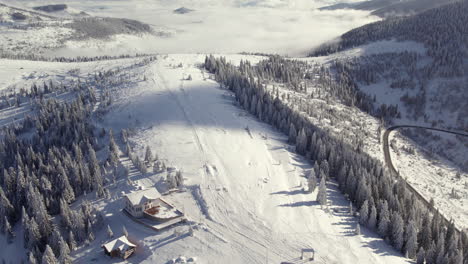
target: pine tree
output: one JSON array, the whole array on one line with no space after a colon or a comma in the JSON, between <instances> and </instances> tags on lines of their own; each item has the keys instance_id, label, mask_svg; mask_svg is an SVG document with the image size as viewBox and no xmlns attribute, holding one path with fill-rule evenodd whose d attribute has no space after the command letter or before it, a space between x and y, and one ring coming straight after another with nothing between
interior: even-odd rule
<instances>
[{"instance_id":1,"label":"pine tree","mask_svg":"<svg viewBox=\"0 0 468 264\"><path fill-rule=\"evenodd\" d=\"M323 172L323 173L327 179L330 177L330 167L328 161L325 159L320 162L320 171Z\"/></svg>"},{"instance_id":2,"label":"pine tree","mask_svg":"<svg viewBox=\"0 0 468 264\"><path fill-rule=\"evenodd\" d=\"M68 244L70 251L71 251L75 250L77 245L76 246L76 241L74 237L73 232L70 230L69 232L67 244Z\"/></svg>"},{"instance_id":3,"label":"pine tree","mask_svg":"<svg viewBox=\"0 0 468 264\"><path fill-rule=\"evenodd\" d=\"M75 194L69 182L68 177L65 172L64 168L60 165L60 169L59 169L61 172L59 176L59 187L62 191L62 198L68 203L70 203L74 201L75 199Z\"/></svg>"},{"instance_id":4,"label":"pine tree","mask_svg":"<svg viewBox=\"0 0 468 264\"><path fill-rule=\"evenodd\" d=\"M296 142L296 151L300 154L304 155L306 153L307 145L307 136L305 131L304 128L302 128L299 133Z\"/></svg>"},{"instance_id":5,"label":"pine tree","mask_svg":"<svg viewBox=\"0 0 468 264\"><path fill-rule=\"evenodd\" d=\"M431 218L428 210L424 215L423 220L421 225L421 229L418 235L418 240L423 249L427 251L431 245L432 237L431 222Z\"/></svg>"},{"instance_id":6,"label":"pine tree","mask_svg":"<svg viewBox=\"0 0 468 264\"><path fill-rule=\"evenodd\" d=\"M428 264L436 264L437 255L437 251L436 246L434 242L435 241L432 241L430 247L429 245L429 249L427 250L425 259L427 263Z\"/></svg>"},{"instance_id":7,"label":"pine tree","mask_svg":"<svg viewBox=\"0 0 468 264\"><path fill-rule=\"evenodd\" d=\"M371 206L371 209L368 220L368 225L369 229L374 230L376 228L377 224L377 212L376 208L373 203Z\"/></svg>"},{"instance_id":8,"label":"pine tree","mask_svg":"<svg viewBox=\"0 0 468 264\"><path fill-rule=\"evenodd\" d=\"M31 264L38 264L37 260L33 253L30 251L28 254L28 263Z\"/></svg>"},{"instance_id":9,"label":"pine tree","mask_svg":"<svg viewBox=\"0 0 468 264\"><path fill-rule=\"evenodd\" d=\"M146 147L145 160L146 164L151 164L149 163L153 162L154 158L153 160L153 155L151 150L149 146Z\"/></svg>"},{"instance_id":10,"label":"pine tree","mask_svg":"<svg viewBox=\"0 0 468 264\"><path fill-rule=\"evenodd\" d=\"M184 183L184 179L181 171L179 169L176 173L175 178L176 186L179 188L183 187Z\"/></svg>"},{"instance_id":11,"label":"pine tree","mask_svg":"<svg viewBox=\"0 0 468 264\"><path fill-rule=\"evenodd\" d=\"M59 233L58 229L55 228L51 235L48 239L48 243L51 248L56 256L60 254L60 241L64 238L62 238L60 233Z\"/></svg>"},{"instance_id":12,"label":"pine tree","mask_svg":"<svg viewBox=\"0 0 468 264\"><path fill-rule=\"evenodd\" d=\"M42 257L42 264L57 264L59 263L50 246L48 245L46 245L46 248Z\"/></svg>"},{"instance_id":13,"label":"pine tree","mask_svg":"<svg viewBox=\"0 0 468 264\"><path fill-rule=\"evenodd\" d=\"M417 252L417 257L416 264L424 264L425 262L425 252L423 248L421 247L420 246L418 253Z\"/></svg>"},{"instance_id":14,"label":"pine tree","mask_svg":"<svg viewBox=\"0 0 468 264\"><path fill-rule=\"evenodd\" d=\"M388 235L388 229L390 221L390 217L388 209L387 202L385 201L380 201L381 205L380 207L380 211L378 225L378 232L382 237L386 238Z\"/></svg>"},{"instance_id":15,"label":"pine tree","mask_svg":"<svg viewBox=\"0 0 468 264\"><path fill-rule=\"evenodd\" d=\"M359 212L359 220L360 224L365 225L369 224L368 223L369 216L368 209L368 202L369 201L365 200Z\"/></svg>"},{"instance_id":16,"label":"pine tree","mask_svg":"<svg viewBox=\"0 0 468 264\"><path fill-rule=\"evenodd\" d=\"M115 169L118 165L119 161L119 157L118 148L116 147L109 146L109 153L108 160L110 165Z\"/></svg>"},{"instance_id":17,"label":"pine tree","mask_svg":"<svg viewBox=\"0 0 468 264\"><path fill-rule=\"evenodd\" d=\"M0 187L0 215L4 216L12 214L14 210L12 205L7 197L4 192L1 186ZM1 228L5 228L2 226L0 226Z\"/></svg>"},{"instance_id":18,"label":"pine tree","mask_svg":"<svg viewBox=\"0 0 468 264\"><path fill-rule=\"evenodd\" d=\"M404 241L403 237L404 233L404 223L402 218L397 211L392 214L391 221L391 237L392 243L397 250L401 252L403 245Z\"/></svg>"},{"instance_id":19,"label":"pine tree","mask_svg":"<svg viewBox=\"0 0 468 264\"><path fill-rule=\"evenodd\" d=\"M96 187L96 189L98 197L103 197L104 195L103 182L101 171L98 160L97 160L95 151L94 150L92 146L88 142L88 149L89 169L93 182Z\"/></svg>"},{"instance_id":20,"label":"pine tree","mask_svg":"<svg viewBox=\"0 0 468 264\"><path fill-rule=\"evenodd\" d=\"M360 235L361 233L360 226L359 222L356 226L355 233L355 235Z\"/></svg>"},{"instance_id":21,"label":"pine tree","mask_svg":"<svg viewBox=\"0 0 468 264\"><path fill-rule=\"evenodd\" d=\"M59 258L58 260L60 264L71 264L72 262L72 260L69 254L70 254L70 249L66 242L65 242L62 237L59 242Z\"/></svg>"},{"instance_id":22,"label":"pine tree","mask_svg":"<svg viewBox=\"0 0 468 264\"><path fill-rule=\"evenodd\" d=\"M317 179L314 171L312 169L309 173L307 181L308 183L308 192L311 193L314 191L317 186Z\"/></svg>"},{"instance_id":23,"label":"pine tree","mask_svg":"<svg viewBox=\"0 0 468 264\"><path fill-rule=\"evenodd\" d=\"M445 261L446 252L445 251L445 236L443 231L441 231L438 237L438 240L436 246L436 262L434 263L441 264L446 264Z\"/></svg>"},{"instance_id":24,"label":"pine tree","mask_svg":"<svg viewBox=\"0 0 468 264\"><path fill-rule=\"evenodd\" d=\"M23 245L26 250L29 240L29 234L27 229L28 229L29 222L30 220L29 216L26 211L23 205L22 210L22 216L21 223L23 230Z\"/></svg>"},{"instance_id":25,"label":"pine tree","mask_svg":"<svg viewBox=\"0 0 468 264\"><path fill-rule=\"evenodd\" d=\"M9 244L13 242L14 234L12 230L12 228L9 222L7 217L5 215L4 218L4 231L3 231L6 236L6 239Z\"/></svg>"},{"instance_id":26,"label":"pine tree","mask_svg":"<svg viewBox=\"0 0 468 264\"><path fill-rule=\"evenodd\" d=\"M289 137L288 142L292 144L296 142L296 140L297 134L296 129L293 123L290 124L289 133Z\"/></svg>"},{"instance_id":27,"label":"pine tree","mask_svg":"<svg viewBox=\"0 0 468 264\"><path fill-rule=\"evenodd\" d=\"M66 200L61 199L60 202L60 214L62 218L61 219L61 223L66 227L71 227L71 222L72 224L71 217L71 210L67 202L64 201Z\"/></svg>"},{"instance_id":28,"label":"pine tree","mask_svg":"<svg viewBox=\"0 0 468 264\"><path fill-rule=\"evenodd\" d=\"M108 224L107 229L108 238L112 238L113 236L114 235L112 230Z\"/></svg>"},{"instance_id":29,"label":"pine tree","mask_svg":"<svg viewBox=\"0 0 468 264\"><path fill-rule=\"evenodd\" d=\"M28 239L28 247L30 250L34 248L40 241L42 237L41 236L40 232L39 227L34 218L35 217L31 218L29 224L27 225Z\"/></svg>"},{"instance_id":30,"label":"pine tree","mask_svg":"<svg viewBox=\"0 0 468 264\"><path fill-rule=\"evenodd\" d=\"M457 249L457 253L456 254L453 258L453 264L463 264L463 250L459 249Z\"/></svg>"},{"instance_id":31,"label":"pine tree","mask_svg":"<svg viewBox=\"0 0 468 264\"><path fill-rule=\"evenodd\" d=\"M123 234L127 237L129 236L127 235L129 235L127 230L125 226L122 227Z\"/></svg>"},{"instance_id":32,"label":"pine tree","mask_svg":"<svg viewBox=\"0 0 468 264\"><path fill-rule=\"evenodd\" d=\"M412 259L416 256L418 245L417 236L417 232L416 227L414 221L410 220L407 226L406 231L406 252L408 253L408 257Z\"/></svg>"},{"instance_id":33,"label":"pine tree","mask_svg":"<svg viewBox=\"0 0 468 264\"><path fill-rule=\"evenodd\" d=\"M322 177L319 186L319 190L317 196L317 200L322 207L326 205L327 205L327 199L326 184L325 177Z\"/></svg>"}]
</instances>

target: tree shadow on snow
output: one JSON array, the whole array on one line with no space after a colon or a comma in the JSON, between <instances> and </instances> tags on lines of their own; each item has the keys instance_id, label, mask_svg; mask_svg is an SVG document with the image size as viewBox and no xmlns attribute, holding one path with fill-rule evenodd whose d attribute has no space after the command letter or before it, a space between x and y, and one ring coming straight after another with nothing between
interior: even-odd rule
<instances>
[{"instance_id":1,"label":"tree shadow on snow","mask_svg":"<svg viewBox=\"0 0 468 264\"><path fill-rule=\"evenodd\" d=\"M306 194L307 192L302 189L296 189L298 190L284 191L279 191L270 193L270 195L293 195L302 194Z\"/></svg>"},{"instance_id":2,"label":"tree shadow on snow","mask_svg":"<svg viewBox=\"0 0 468 264\"><path fill-rule=\"evenodd\" d=\"M281 207L293 207L310 206L317 206L320 204L316 201L298 201L300 202L296 202L287 204L278 205Z\"/></svg>"}]
</instances>

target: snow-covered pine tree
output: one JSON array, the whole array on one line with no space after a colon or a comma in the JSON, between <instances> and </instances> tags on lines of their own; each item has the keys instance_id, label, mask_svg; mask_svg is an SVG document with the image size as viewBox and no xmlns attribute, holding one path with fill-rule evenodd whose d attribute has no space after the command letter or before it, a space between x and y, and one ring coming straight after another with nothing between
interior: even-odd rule
<instances>
[{"instance_id":1,"label":"snow-covered pine tree","mask_svg":"<svg viewBox=\"0 0 468 264\"><path fill-rule=\"evenodd\" d=\"M355 231L355 235L360 235L361 233L360 225L361 224L357 223Z\"/></svg>"},{"instance_id":2,"label":"snow-covered pine tree","mask_svg":"<svg viewBox=\"0 0 468 264\"><path fill-rule=\"evenodd\" d=\"M114 235L112 230L108 224L107 227L107 232L108 238L112 238Z\"/></svg>"},{"instance_id":3,"label":"snow-covered pine tree","mask_svg":"<svg viewBox=\"0 0 468 264\"><path fill-rule=\"evenodd\" d=\"M446 255L445 240L445 235L443 231L440 231L440 232L436 246L436 259L435 263L440 264L447 264L446 260L445 259Z\"/></svg>"},{"instance_id":4,"label":"snow-covered pine tree","mask_svg":"<svg viewBox=\"0 0 468 264\"><path fill-rule=\"evenodd\" d=\"M45 250L43 254L41 264L59 264L59 263L50 246L48 245L46 245Z\"/></svg>"},{"instance_id":5,"label":"snow-covered pine tree","mask_svg":"<svg viewBox=\"0 0 468 264\"><path fill-rule=\"evenodd\" d=\"M319 186L319 188L317 196L317 200L322 207L327 205L327 197L326 186L326 182L325 177L322 177Z\"/></svg>"},{"instance_id":6,"label":"snow-covered pine tree","mask_svg":"<svg viewBox=\"0 0 468 264\"><path fill-rule=\"evenodd\" d=\"M369 201L365 200L359 212L359 223L363 225L367 225L368 223L369 215L368 202Z\"/></svg>"},{"instance_id":7,"label":"snow-covered pine tree","mask_svg":"<svg viewBox=\"0 0 468 264\"><path fill-rule=\"evenodd\" d=\"M311 193L316 189L317 185L317 178L315 174L314 170L310 170L310 171L307 178L308 188L308 192Z\"/></svg>"},{"instance_id":8,"label":"snow-covered pine tree","mask_svg":"<svg viewBox=\"0 0 468 264\"><path fill-rule=\"evenodd\" d=\"M125 226L122 227L123 234L127 237L129 236L127 235L129 235L127 230Z\"/></svg>"},{"instance_id":9,"label":"snow-covered pine tree","mask_svg":"<svg viewBox=\"0 0 468 264\"><path fill-rule=\"evenodd\" d=\"M388 231L390 220L390 214L389 214L387 202L385 201L380 200L379 202L380 204L379 209L380 207L378 226L378 232L381 236L385 238L388 237L389 231Z\"/></svg>"},{"instance_id":10,"label":"snow-covered pine tree","mask_svg":"<svg viewBox=\"0 0 468 264\"><path fill-rule=\"evenodd\" d=\"M422 219L421 229L418 235L418 240L420 244L425 251L429 250L432 241L431 218L429 211L428 212L427 210Z\"/></svg>"},{"instance_id":11,"label":"snow-covered pine tree","mask_svg":"<svg viewBox=\"0 0 468 264\"><path fill-rule=\"evenodd\" d=\"M62 237L60 237L59 246L59 256L58 260L60 264L71 264L72 262L72 260L69 254L70 254L70 249L69 247Z\"/></svg>"},{"instance_id":12,"label":"snow-covered pine tree","mask_svg":"<svg viewBox=\"0 0 468 264\"><path fill-rule=\"evenodd\" d=\"M416 264L424 264L425 262L425 255L426 255L425 251L421 246L418 251L416 260Z\"/></svg>"},{"instance_id":13,"label":"snow-covered pine tree","mask_svg":"<svg viewBox=\"0 0 468 264\"><path fill-rule=\"evenodd\" d=\"M75 240L73 232L70 229L68 236L67 243L69 247L70 251L71 251L75 250L77 245L76 244L76 240Z\"/></svg>"},{"instance_id":14,"label":"snow-covered pine tree","mask_svg":"<svg viewBox=\"0 0 468 264\"><path fill-rule=\"evenodd\" d=\"M403 245L404 241L404 223L402 218L397 211L392 213L391 222L391 239L392 243L397 250L401 252L402 250Z\"/></svg>"},{"instance_id":15,"label":"snow-covered pine tree","mask_svg":"<svg viewBox=\"0 0 468 264\"><path fill-rule=\"evenodd\" d=\"M149 146L146 147L145 157L144 162L145 160L146 164L151 164L151 161L152 163L154 159L153 156L152 152Z\"/></svg>"},{"instance_id":16,"label":"snow-covered pine tree","mask_svg":"<svg viewBox=\"0 0 468 264\"><path fill-rule=\"evenodd\" d=\"M306 153L307 145L307 136L304 128L302 128L299 133L297 137L296 144L296 151L300 154L304 155Z\"/></svg>"},{"instance_id":17,"label":"snow-covered pine tree","mask_svg":"<svg viewBox=\"0 0 468 264\"><path fill-rule=\"evenodd\" d=\"M289 137L288 139L289 143L294 144L296 142L297 132L297 131L293 123L291 123L289 127Z\"/></svg>"},{"instance_id":18,"label":"snow-covered pine tree","mask_svg":"<svg viewBox=\"0 0 468 264\"><path fill-rule=\"evenodd\" d=\"M416 225L415 225L414 221L410 220L408 226L407 224L406 231L405 248L409 258L411 259L415 258L417 251L418 246L417 235L418 233L416 229Z\"/></svg>"},{"instance_id":19,"label":"snow-covered pine tree","mask_svg":"<svg viewBox=\"0 0 468 264\"><path fill-rule=\"evenodd\" d=\"M5 215L4 217L4 229L3 231L6 236L6 239L9 244L13 242L14 234L10 223L9 222L8 218Z\"/></svg>"},{"instance_id":20,"label":"snow-covered pine tree","mask_svg":"<svg viewBox=\"0 0 468 264\"><path fill-rule=\"evenodd\" d=\"M178 170L175 175L175 182L177 187L180 188L184 186L184 180L182 172L179 170Z\"/></svg>"},{"instance_id":21,"label":"snow-covered pine tree","mask_svg":"<svg viewBox=\"0 0 468 264\"><path fill-rule=\"evenodd\" d=\"M28 263L31 264L38 264L38 262L33 253L30 251L28 254Z\"/></svg>"}]
</instances>

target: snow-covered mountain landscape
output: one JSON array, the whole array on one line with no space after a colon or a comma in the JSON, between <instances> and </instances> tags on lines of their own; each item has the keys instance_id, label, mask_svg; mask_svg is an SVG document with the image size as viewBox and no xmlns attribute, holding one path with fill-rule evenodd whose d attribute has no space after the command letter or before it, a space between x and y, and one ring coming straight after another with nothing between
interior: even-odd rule
<instances>
[{"instance_id":1,"label":"snow-covered mountain landscape","mask_svg":"<svg viewBox=\"0 0 468 264\"><path fill-rule=\"evenodd\" d=\"M441 3L425 0L390 1L272 0L247 1L241 0L126 0L9 0L0 2L0 260L4 263L382 263L468 264L468 38L468 4L466 0Z\"/></svg>"}]
</instances>

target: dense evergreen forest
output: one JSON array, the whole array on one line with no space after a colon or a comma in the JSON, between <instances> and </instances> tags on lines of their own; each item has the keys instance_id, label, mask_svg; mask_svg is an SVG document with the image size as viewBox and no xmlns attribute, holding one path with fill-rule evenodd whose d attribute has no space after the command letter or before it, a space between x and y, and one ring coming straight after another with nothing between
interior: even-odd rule
<instances>
[{"instance_id":1,"label":"dense evergreen forest","mask_svg":"<svg viewBox=\"0 0 468 264\"><path fill-rule=\"evenodd\" d=\"M428 126L443 128L458 131L468 131L468 93L466 93L466 85L468 78L468 26L468 0L463 0L426 11L417 15L401 18L392 18L366 25L343 34L338 41L325 44L313 51L310 56L326 55L366 44L379 45L378 41L390 40L419 42L424 45L425 50L397 52L385 50L377 54L354 56L339 56L330 64L330 71L335 72L335 78L339 82L344 82L359 93L366 91L370 94L382 93L377 88L385 87L385 92L393 96L386 98L380 98L379 105L375 104L375 110L368 106L373 103L368 97L365 104L356 104L360 109L382 120L385 124L390 125L397 119L404 119L408 122L423 122ZM463 171L468 171L468 162L460 156L459 152L455 146L466 144L462 139L444 140L434 134L428 133L433 140L429 142L427 132L416 130L406 134L420 145L428 149L431 155L436 154L453 162ZM395 103L395 96L400 102ZM365 51L367 47L361 47Z\"/></svg>"},{"instance_id":2,"label":"dense evergreen forest","mask_svg":"<svg viewBox=\"0 0 468 264\"><path fill-rule=\"evenodd\" d=\"M468 264L468 237L466 233L459 233L452 222L446 223L438 212L424 207L414 196L403 181L399 181L384 169L381 163L362 151L359 142L335 138L312 123L308 117L311 113L306 106L298 106L281 97L277 91L266 86L272 81L285 84L291 87L304 87L296 83L295 74L308 75L303 71L302 62L284 60L278 57L271 57L255 66L243 60L238 67L226 62L225 58L206 57L204 68L214 74L215 79L225 87L233 92L241 106L264 122L268 123L289 135L289 141L296 146L296 151L314 162L314 168L308 176L309 186L315 187L320 181L318 199L320 204L326 207L326 196L323 191L326 180L333 179L337 181L341 190L352 201L359 212L360 223L377 232L396 249L419 263L438 264ZM355 90L344 82L331 80L326 70L318 69L315 73L322 73L319 79L323 79L323 84L334 83L332 90L338 98L346 94L341 100L352 104L365 102Z\"/></svg>"},{"instance_id":3,"label":"dense evergreen forest","mask_svg":"<svg viewBox=\"0 0 468 264\"><path fill-rule=\"evenodd\" d=\"M468 0L462 0L462 1L429 10L419 14L410 17L389 19L369 24L355 29L343 34L337 42L323 45L311 53L311 56L316 56L325 55L375 41L390 39L403 40L410 40L423 43L427 49L427 54L434 59L427 69L430 76L455 77L463 76L466 72L464 66L464 61L467 57L468 33Z\"/></svg>"},{"instance_id":4,"label":"dense evergreen forest","mask_svg":"<svg viewBox=\"0 0 468 264\"><path fill-rule=\"evenodd\" d=\"M120 75L122 69L97 73L84 81L77 82L72 86L56 85L52 82L38 86L34 84L30 89L24 89L20 92L4 96L4 102L10 107L19 107L25 103L31 104L33 111L21 121L2 128L0 135L0 216L0 230L11 243L15 236L22 235L24 239L24 248L28 250L28 263L71 263L70 252L80 245L94 240L94 233L102 228L105 220L101 213L91 206L89 199L110 198L106 185L117 177L118 149L112 132L96 128L95 123L111 107L112 99L110 89L123 81ZM69 91L71 100L60 102L50 94ZM132 66L140 66L150 63L155 58L149 57ZM71 209L71 204L84 195L77 209ZM13 232L13 225L21 225L20 232Z\"/></svg>"}]
</instances>

